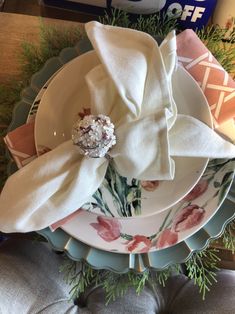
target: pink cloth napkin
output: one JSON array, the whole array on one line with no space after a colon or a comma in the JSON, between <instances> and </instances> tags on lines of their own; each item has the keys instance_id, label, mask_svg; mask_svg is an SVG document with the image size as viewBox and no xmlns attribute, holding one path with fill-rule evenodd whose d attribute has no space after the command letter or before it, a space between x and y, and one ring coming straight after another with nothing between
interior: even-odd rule
<instances>
[{"instance_id":1,"label":"pink cloth napkin","mask_svg":"<svg viewBox=\"0 0 235 314\"><path fill-rule=\"evenodd\" d=\"M223 123L234 118L235 116L235 83L228 74L216 60L197 36L192 30L186 30L177 36L178 56L179 61L185 68L195 79L198 82L206 96L209 103L215 124L216 125ZM14 159L19 169L37 157L34 138L34 122L32 121L9 133L4 140ZM78 209L76 212L50 226L52 231L56 230L59 227L72 219L80 213ZM46 154L46 151L41 152Z\"/></svg>"},{"instance_id":2,"label":"pink cloth napkin","mask_svg":"<svg viewBox=\"0 0 235 314\"><path fill-rule=\"evenodd\" d=\"M194 31L188 29L177 36L177 50L178 60L184 67L194 78L198 82L204 93L208 101L214 121L215 127L235 117L235 83L226 71L222 67L198 37Z\"/></svg>"},{"instance_id":3,"label":"pink cloth napkin","mask_svg":"<svg viewBox=\"0 0 235 314\"><path fill-rule=\"evenodd\" d=\"M18 168L21 168L30 162L37 157L37 156L34 139L34 122L30 123L28 123L19 127L16 129L8 133L4 140L16 163Z\"/></svg>"}]
</instances>

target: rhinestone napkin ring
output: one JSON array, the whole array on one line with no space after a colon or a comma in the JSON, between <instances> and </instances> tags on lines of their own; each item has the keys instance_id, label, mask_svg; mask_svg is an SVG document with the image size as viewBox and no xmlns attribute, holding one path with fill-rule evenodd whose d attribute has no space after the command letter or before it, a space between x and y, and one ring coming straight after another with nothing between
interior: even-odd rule
<instances>
[{"instance_id":1,"label":"rhinestone napkin ring","mask_svg":"<svg viewBox=\"0 0 235 314\"><path fill-rule=\"evenodd\" d=\"M80 148L80 153L89 157L96 158L102 157L106 157L108 152L112 146L116 144L116 137L114 133L114 126L109 117L104 115L101 114L97 115L89 115L85 116L82 120L78 120L74 125L72 131L72 142Z\"/></svg>"}]
</instances>

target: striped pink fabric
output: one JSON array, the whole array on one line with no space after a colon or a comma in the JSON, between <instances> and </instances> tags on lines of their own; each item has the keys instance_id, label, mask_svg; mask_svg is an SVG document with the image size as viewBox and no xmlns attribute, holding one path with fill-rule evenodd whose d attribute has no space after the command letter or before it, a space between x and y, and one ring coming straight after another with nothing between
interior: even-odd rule
<instances>
[{"instance_id":1,"label":"striped pink fabric","mask_svg":"<svg viewBox=\"0 0 235 314\"><path fill-rule=\"evenodd\" d=\"M222 67L198 37L194 31L187 29L177 36L177 47L178 60L184 67L195 79L199 84L203 91L209 103L215 126L217 126L231 119L235 118L235 82Z\"/></svg>"},{"instance_id":2,"label":"striped pink fabric","mask_svg":"<svg viewBox=\"0 0 235 314\"><path fill-rule=\"evenodd\" d=\"M37 157L37 156L34 139L34 121L33 123L29 123L21 126L7 134L7 135L4 139L5 142L13 158L16 163L18 168L21 168L30 162Z\"/></svg>"}]
</instances>

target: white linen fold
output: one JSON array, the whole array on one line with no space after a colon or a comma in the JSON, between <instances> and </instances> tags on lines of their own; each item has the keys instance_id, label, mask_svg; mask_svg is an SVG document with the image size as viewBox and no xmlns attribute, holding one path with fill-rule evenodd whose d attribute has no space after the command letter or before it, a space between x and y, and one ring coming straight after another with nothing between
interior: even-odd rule
<instances>
[{"instance_id":1,"label":"white linen fold","mask_svg":"<svg viewBox=\"0 0 235 314\"><path fill-rule=\"evenodd\" d=\"M81 207L86 201L98 188L102 182L108 163L105 158L96 159L82 158L78 152L78 147L74 146L71 141L67 141L50 152L41 156L11 176L7 181L0 196L0 230L4 232L23 231L25 232L39 229L38 226L48 226L54 221L56 215L56 221L65 217Z\"/></svg>"},{"instance_id":2,"label":"white linen fold","mask_svg":"<svg viewBox=\"0 0 235 314\"><path fill-rule=\"evenodd\" d=\"M169 139L170 155L173 156L196 157L219 158L234 158L235 154L235 146L218 135L215 131L210 128L205 124L198 120L193 117L180 114L177 117L176 122L173 127L169 133Z\"/></svg>"},{"instance_id":3,"label":"white linen fold","mask_svg":"<svg viewBox=\"0 0 235 314\"><path fill-rule=\"evenodd\" d=\"M165 111L161 111L155 114L128 123L118 128L116 134L118 141L109 154L114 160L115 167L122 176L144 180L172 180L174 177L174 163L169 154L169 146L164 144L168 143L168 136L166 120L166 116L167 108ZM160 168L162 172L158 172Z\"/></svg>"},{"instance_id":4,"label":"white linen fold","mask_svg":"<svg viewBox=\"0 0 235 314\"><path fill-rule=\"evenodd\" d=\"M174 32L170 33L159 47L153 38L145 33L133 30L110 26L105 26L97 22L91 22L85 25L88 36L101 63L87 73L85 77L90 94L91 103L86 105L91 105L92 115L101 113L110 116L115 128L118 143L109 152L117 169L121 175L142 180L170 180L174 178L175 165L171 156L193 156L217 158L230 158L235 157L235 146L219 137L215 132L201 122L191 117L177 114L177 109L173 98L171 78L176 66L176 40ZM77 147L72 145L72 141L67 141L18 171L8 179L0 197L0 230L4 232L27 232L44 228L67 216L82 206L100 186L104 178L108 164L106 158L92 159L79 155Z\"/></svg>"}]
</instances>

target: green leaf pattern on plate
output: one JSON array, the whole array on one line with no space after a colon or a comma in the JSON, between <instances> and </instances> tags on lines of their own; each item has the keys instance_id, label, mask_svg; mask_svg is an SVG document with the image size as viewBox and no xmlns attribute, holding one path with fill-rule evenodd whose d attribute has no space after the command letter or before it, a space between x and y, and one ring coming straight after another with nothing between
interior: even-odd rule
<instances>
[{"instance_id":1,"label":"green leaf pattern on plate","mask_svg":"<svg viewBox=\"0 0 235 314\"><path fill-rule=\"evenodd\" d=\"M111 226L115 226L119 231L119 238L124 240L123 244L129 252L140 253L148 252L154 248L161 248L171 246L179 241L181 232L194 228L203 223L206 218L206 212L215 201L219 207L226 195L233 178L235 164L235 160L212 160L209 164L204 174L201 179L188 195L181 200L177 205L172 207L168 212L160 227L152 234L147 235L139 234L129 234L121 232L121 226L117 218L98 218L99 223L94 225L100 225L100 228L107 228L106 233L97 233L106 241L113 241L117 239L116 237L112 240L106 239L108 234L113 232ZM130 180L131 184L129 184L127 179L119 175L111 163L108 168L104 183L100 189L93 196L97 203L90 203L89 206L95 206L100 208L101 212L108 216L114 216L109 210L106 201L104 197L105 193L105 189L109 192L120 216L126 216L131 215L133 210L141 212L141 190L140 181L134 179ZM210 198L204 197L207 195L209 190Z\"/></svg>"},{"instance_id":2,"label":"green leaf pattern on plate","mask_svg":"<svg viewBox=\"0 0 235 314\"><path fill-rule=\"evenodd\" d=\"M106 175L101 187L97 190L93 196L94 202L93 200L85 204L83 208L91 211L95 208L99 208L101 212L107 216L114 217L113 213L109 210L109 206L108 206L110 199L115 207L117 212L120 217L129 217L141 214L141 190L140 181L136 179L129 180L125 177L120 176L117 171L116 171L112 162L110 162L107 170Z\"/></svg>"}]
</instances>

